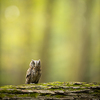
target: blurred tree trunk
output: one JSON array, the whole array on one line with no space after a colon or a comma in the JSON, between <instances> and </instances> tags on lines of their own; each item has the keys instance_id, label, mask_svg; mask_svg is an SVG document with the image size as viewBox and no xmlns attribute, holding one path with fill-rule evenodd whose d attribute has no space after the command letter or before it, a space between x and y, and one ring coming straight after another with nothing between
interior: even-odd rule
<instances>
[{"instance_id":1,"label":"blurred tree trunk","mask_svg":"<svg viewBox=\"0 0 100 100\"><path fill-rule=\"evenodd\" d=\"M80 65L79 74L79 80L82 81L89 81L90 80L89 76L90 72L89 73L90 68L90 64L91 50L91 29L90 31L91 27L91 22L90 24L91 16L91 12L93 7L92 3L93 5L93 0L86 0L85 3L86 7L86 11L84 17L85 15L85 20L86 22L84 28L83 26L83 31L81 39L81 46L82 44L81 53Z\"/></svg>"},{"instance_id":2,"label":"blurred tree trunk","mask_svg":"<svg viewBox=\"0 0 100 100\"><path fill-rule=\"evenodd\" d=\"M43 43L41 53L40 52L41 56L43 69L42 72L42 78L41 78L43 82L46 80L47 80L46 77L48 75L49 67L50 63L49 65L49 57L50 59L49 55L50 57L49 52L50 47L51 33L51 27L52 13L52 9L53 1L51 0L49 0L47 3L46 7L47 6L46 10L47 9L45 14L46 16L45 15L46 19L46 26L45 30L46 28L44 35Z\"/></svg>"},{"instance_id":3,"label":"blurred tree trunk","mask_svg":"<svg viewBox=\"0 0 100 100\"><path fill-rule=\"evenodd\" d=\"M1 50L2 52L1 43L1 30L2 32L1 27L1 15L2 17L1 13L0 14L0 79L1 77ZM0 1L0 12L1 12L1 0ZM0 84L1 86L1 81Z\"/></svg>"},{"instance_id":4,"label":"blurred tree trunk","mask_svg":"<svg viewBox=\"0 0 100 100\"><path fill-rule=\"evenodd\" d=\"M31 38L32 40L31 36L32 32L32 14L33 14L32 10L31 10L33 6L33 2L31 1L24 1L23 3L22 1L23 10L22 8L23 13L21 13L25 16L24 17L22 20L23 25L22 23L23 36L22 34L23 38L22 40L23 46L21 49L22 49L21 53L23 53L20 55L23 55L23 59L22 57L23 60L21 64L23 64L21 66L23 67L20 68L20 72L19 77L22 84L22 79L23 79L24 82L26 80L22 78L24 77L25 77L25 73L26 71L27 70L23 71L25 68L25 64L27 67L28 68L29 67L27 63L28 60L29 62L29 57L32 55L30 54L32 49L31 46L32 48L31 44L32 44L30 40Z\"/></svg>"}]
</instances>

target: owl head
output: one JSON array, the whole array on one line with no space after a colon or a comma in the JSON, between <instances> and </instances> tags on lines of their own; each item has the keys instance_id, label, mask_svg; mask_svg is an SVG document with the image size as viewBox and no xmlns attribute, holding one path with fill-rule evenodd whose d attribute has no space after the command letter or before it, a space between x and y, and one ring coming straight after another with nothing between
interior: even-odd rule
<instances>
[{"instance_id":1,"label":"owl head","mask_svg":"<svg viewBox=\"0 0 100 100\"><path fill-rule=\"evenodd\" d=\"M31 60L29 67L30 65L30 67L35 69L40 68L40 59L38 60L33 60L32 58L32 62Z\"/></svg>"}]
</instances>

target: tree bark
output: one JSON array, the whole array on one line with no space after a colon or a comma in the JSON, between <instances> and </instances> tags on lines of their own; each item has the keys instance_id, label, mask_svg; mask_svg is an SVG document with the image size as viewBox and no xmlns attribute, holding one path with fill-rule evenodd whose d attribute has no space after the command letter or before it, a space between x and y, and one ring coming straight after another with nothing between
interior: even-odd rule
<instances>
[{"instance_id":1,"label":"tree bark","mask_svg":"<svg viewBox=\"0 0 100 100\"><path fill-rule=\"evenodd\" d=\"M49 100L53 99L51 100L76 100L74 99L83 100L99 100L100 98L100 83L93 83L77 82L52 82L50 83L43 83L35 84L31 84L15 85L17 86L12 85L4 86L0 87L0 100L3 99L10 100L14 99L18 100L23 99L28 100L26 99L31 100L45 100L43 99L48 100L49 98Z\"/></svg>"}]
</instances>

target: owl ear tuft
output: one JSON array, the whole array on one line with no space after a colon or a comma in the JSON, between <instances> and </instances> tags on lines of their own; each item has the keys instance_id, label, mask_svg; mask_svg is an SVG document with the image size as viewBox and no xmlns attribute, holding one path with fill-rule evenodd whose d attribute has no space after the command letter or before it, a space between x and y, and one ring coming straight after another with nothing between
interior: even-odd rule
<instances>
[{"instance_id":1,"label":"owl ear tuft","mask_svg":"<svg viewBox=\"0 0 100 100\"><path fill-rule=\"evenodd\" d=\"M40 65L40 60L39 58L38 64Z\"/></svg>"}]
</instances>

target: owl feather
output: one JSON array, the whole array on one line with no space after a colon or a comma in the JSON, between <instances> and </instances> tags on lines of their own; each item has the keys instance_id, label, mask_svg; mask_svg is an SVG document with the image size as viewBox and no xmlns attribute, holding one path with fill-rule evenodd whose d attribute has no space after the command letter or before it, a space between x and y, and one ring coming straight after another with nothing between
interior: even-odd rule
<instances>
[{"instance_id":1,"label":"owl feather","mask_svg":"<svg viewBox=\"0 0 100 100\"><path fill-rule=\"evenodd\" d=\"M30 66L26 73L26 82L24 83L28 84L33 83L38 83L41 76L41 69L40 60L32 60L29 65Z\"/></svg>"}]
</instances>

